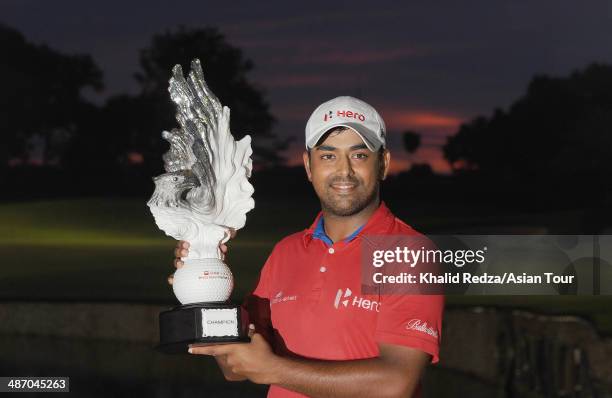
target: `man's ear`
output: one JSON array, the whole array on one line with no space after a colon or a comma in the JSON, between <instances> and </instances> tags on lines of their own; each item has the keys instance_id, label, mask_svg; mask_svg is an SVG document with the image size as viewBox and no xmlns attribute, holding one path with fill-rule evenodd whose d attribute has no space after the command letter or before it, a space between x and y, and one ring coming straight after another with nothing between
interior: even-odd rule
<instances>
[{"instance_id":1,"label":"man's ear","mask_svg":"<svg viewBox=\"0 0 612 398\"><path fill-rule=\"evenodd\" d=\"M310 160L309 153L306 151L304 151L303 154L303 158L304 166L306 171L307 177L310 182L312 182L312 174L310 168Z\"/></svg>"},{"instance_id":2,"label":"man's ear","mask_svg":"<svg viewBox=\"0 0 612 398\"><path fill-rule=\"evenodd\" d=\"M388 149L384 149L382 156L381 168L380 173L380 178L381 180L385 180L387 176L389 170L391 159L391 155L389 150Z\"/></svg>"}]
</instances>

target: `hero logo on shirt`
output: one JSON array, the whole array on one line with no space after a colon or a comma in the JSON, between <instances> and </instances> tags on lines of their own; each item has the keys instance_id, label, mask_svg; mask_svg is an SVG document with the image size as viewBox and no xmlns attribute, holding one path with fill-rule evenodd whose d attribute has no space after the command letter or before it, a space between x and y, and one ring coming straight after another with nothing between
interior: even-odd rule
<instances>
[{"instance_id":1,"label":"hero logo on shirt","mask_svg":"<svg viewBox=\"0 0 612 398\"><path fill-rule=\"evenodd\" d=\"M413 330L428 334L429 335L435 338L438 338L438 331L431 327L428 327L427 322L424 322L419 319L411 319L411 320L407 322L406 327L407 330Z\"/></svg>"},{"instance_id":2,"label":"hero logo on shirt","mask_svg":"<svg viewBox=\"0 0 612 398\"><path fill-rule=\"evenodd\" d=\"M361 297L352 295L353 292L348 288L344 290L339 288L334 302L334 306L336 309L340 309L343 307L348 307L350 306L371 311L380 312L380 305L377 301L365 299Z\"/></svg>"}]
</instances>

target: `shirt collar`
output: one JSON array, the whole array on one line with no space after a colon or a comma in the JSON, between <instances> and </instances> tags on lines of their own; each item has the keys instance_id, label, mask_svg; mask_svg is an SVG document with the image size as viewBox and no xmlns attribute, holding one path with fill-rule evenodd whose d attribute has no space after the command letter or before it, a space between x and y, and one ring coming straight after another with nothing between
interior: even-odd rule
<instances>
[{"instance_id":1,"label":"shirt collar","mask_svg":"<svg viewBox=\"0 0 612 398\"><path fill-rule=\"evenodd\" d=\"M321 215L316 223L316 225L312 234L312 239L320 239L329 246L332 246L334 242L332 240L326 233L324 227L324 219ZM354 232L344 239L345 244L352 241L363 228L365 224L355 230Z\"/></svg>"},{"instance_id":2,"label":"shirt collar","mask_svg":"<svg viewBox=\"0 0 612 398\"><path fill-rule=\"evenodd\" d=\"M367 222L345 239L346 243L364 234L373 234L385 232L391 223L394 217L383 200L380 205L370 217ZM333 242L325 233L323 226L323 220L322 211L319 212L310 227L303 232L303 242L306 247L313 239L320 239L332 246ZM323 237L328 238L327 242Z\"/></svg>"},{"instance_id":3,"label":"shirt collar","mask_svg":"<svg viewBox=\"0 0 612 398\"><path fill-rule=\"evenodd\" d=\"M312 233L312 239L319 239L329 246L333 245L333 241L331 239L326 233L324 229L324 221L323 217L318 217L318 221L317 221L313 232Z\"/></svg>"}]
</instances>

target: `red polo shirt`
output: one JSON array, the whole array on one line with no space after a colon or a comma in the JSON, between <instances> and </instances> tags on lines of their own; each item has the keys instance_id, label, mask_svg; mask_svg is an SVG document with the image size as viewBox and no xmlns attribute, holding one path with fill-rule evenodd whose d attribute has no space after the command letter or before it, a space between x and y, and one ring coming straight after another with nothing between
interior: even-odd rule
<instances>
[{"instance_id":1,"label":"red polo shirt","mask_svg":"<svg viewBox=\"0 0 612 398\"><path fill-rule=\"evenodd\" d=\"M350 360L377 357L379 352L377 343L395 344L422 350L432 356L432 363L438 362L444 297L429 295L361 295L361 236L366 235L422 235L394 216L382 201L379 207L352 240L339 241L330 246L320 239L313 239L313 233L322 213L318 214L310 228L287 237L276 244L261 272L260 279L253 295L269 307L269 320L256 319L254 323L270 322L273 329L273 336L268 336L277 354L296 354L302 357L326 360ZM303 397L303 395L272 385L267 397ZM415 321L426 327L411 328ZM262 314L253 314L252 307L249 312L256 317Z\"/></svg>"}]
</instances>

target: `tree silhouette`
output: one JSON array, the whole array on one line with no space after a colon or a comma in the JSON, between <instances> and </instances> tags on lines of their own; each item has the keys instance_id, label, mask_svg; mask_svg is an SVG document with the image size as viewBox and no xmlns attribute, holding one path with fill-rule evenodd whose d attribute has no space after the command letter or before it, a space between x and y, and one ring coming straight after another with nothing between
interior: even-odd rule
<instances>
[{"instance_id":1,"label":"tree silhouette","mask_svg":"<svg viewBox=\"0 0 612 398\"><path fill-rule=\"evenodd\" d=\"M167 32L154 36L150 45L140 52L140 65L142 70L135 75L141 86L141 93L135 97L131 107L131 115L126 115L137 121L128 121L131 129L130 145L133 150L142 153L149 169L160 170L162 165L161 155L167 150L168 145L161 137L162 130L168 130L176 126L174 105L170 100L168 93L168 83L172 67L176 64L182 64L184 74L189 71L191 60L197 58L201 59L205 77L210 87L224 105L229 106L232 112L231 123L232 133L239 139L246 134L253 135L254 161L263 164L277 164L284 160L278 153L286 147L288 142L280 140L270 132L274 121L260 89L248 81L247 75L253 68L253 63L244 57L241 50L228 44L223 36L215 28L187 29L182 27L174 32Z\"/></svg>"},{"instance_id":2,"label":"tree silhouette","mask_svg":"<svg viewBox=\"0 0 612 398\"><path fill-rule=\"evenodd\" d=\"M407 173L408 176L420 178L431 178L434 174L433 170L430 164L426 163L414 163L410 168Z\"/></svg>"},{"instance_id":3,"label":"tree silhouette","mask_svg":"<svg viewBox=\"0 0 612 398\"><path fill-rule=\"evenodd\" d=\"M132 165L129 161L129 153L136 145L132 142L137 136L141 128L142 119L134 116L146 115L149 110L143 105L142 101L127 95L119 95L109 98L102 108L94 110L83 115L80 133L73 138L63 158L62 164L74 175L85 177L89 180L94 179L93 185L115 185L112 180L126 179ZM143 185L145 181L136 181L132 176L131 181L125 182L135 186L131 190L136 191ZM145 176L143 172L137 179L150 181L150 175ZM83 180L82 184L88 182Z\"/></svg>"},{"instance_id":4,"label":"tree silhouette","mask_svg":"<svg viewBox=\"0 0 612 398\"><path fill-rule=\"evenodd\" d=\"M59 162L63 149L70 139L78 133L83 114L95 108L80 96L84 88L92 88L99 91L102 87L102 74L89 55L68 55L62 54L43 45L37 45L27 42L21 33L9 27L0 25L0 48L4 55L0 64L0 84L2 88L0 99L0 107L6 116L2 122L2 143L0 151L0 164L5 165L9 159L16 159L23 163L31 161L32 145L36 139L39 156L38 161L42 163Z\"/></svg>"},{"instance_id":5,"label":"tree silhouette","mask_svg":"<svg viewBox=\"0 0 612 398\"><path fill-rule=\"evenodd\" d=\"M411 131L405 131L402 136L404 149L410 154L416 152L416 151L420 145L421 141L421 137L418 133Z\"/></svg>"},{"instance_id":6,"label":"tree silhouette","mask_svg":"<svg viewBox=\"0 0 612 398\"><path fill-rule=\"evenodd\" d=\"M454 168L464 168L476 170L485 175L521 179L534 179L571 177L575 178L608 175L612 173L612 89L612 66L594 64L581 71L576 71L566 78L557 78L538 76L531 81L525 95L514 103L507 112L497 109L491 118L479 117L461 126L457 134L448 138L444 151L445 157Z\"/></svg>"}]
</instances>

